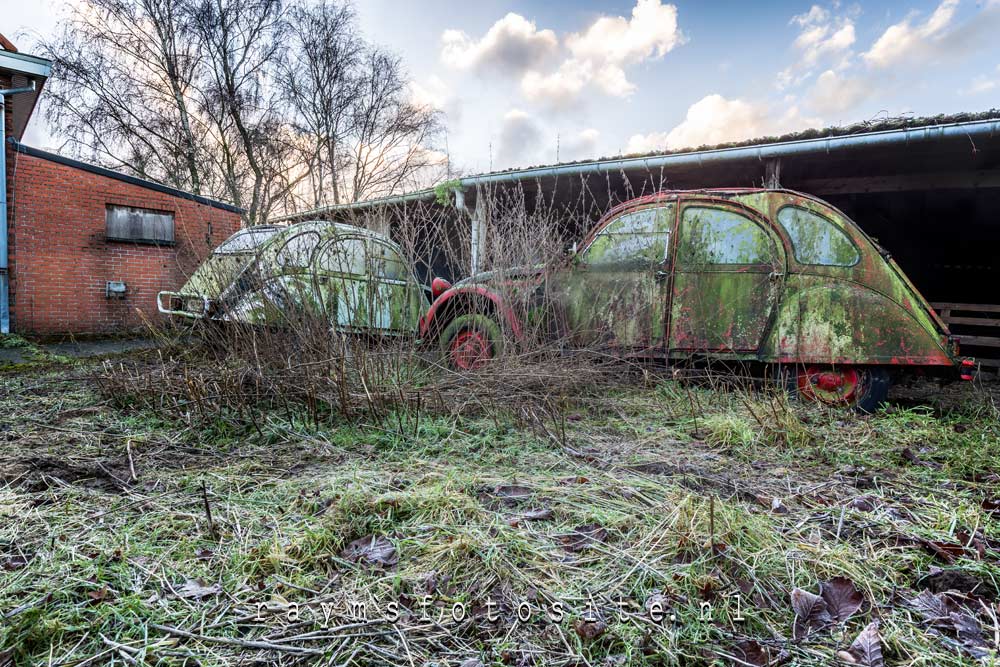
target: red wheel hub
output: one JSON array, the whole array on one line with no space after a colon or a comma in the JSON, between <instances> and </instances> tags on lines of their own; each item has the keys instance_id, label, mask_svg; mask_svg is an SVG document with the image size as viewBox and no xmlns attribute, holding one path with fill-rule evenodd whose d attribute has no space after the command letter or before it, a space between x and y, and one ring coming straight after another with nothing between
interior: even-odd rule
<instances>
[{"instance_id":1,"label":"red wheel hub","mask_svg":"<svg viewBox=\"0 0 1000 667\"><path fill-rule=\"evenodd\" d=\"M798 377L798 389L803 396L818 402L834 405L853 404L858 399L862 375L857 369L852 367L832 368L827 368L811 365Z\"/></svg>"},{"instance_id":2,"label":"red wheel hub","mask_svg":"<svg viewBox=\"0 0 1000 667\"><path fill-rule=\"evenodd\" d=\"M452 361L457 368L464 370L473 370L481 367L492 357L490 340L481 332L474 330L465 330L458 333L452 340L449 347L449 353Z\"/></svg>"}]
</instances>

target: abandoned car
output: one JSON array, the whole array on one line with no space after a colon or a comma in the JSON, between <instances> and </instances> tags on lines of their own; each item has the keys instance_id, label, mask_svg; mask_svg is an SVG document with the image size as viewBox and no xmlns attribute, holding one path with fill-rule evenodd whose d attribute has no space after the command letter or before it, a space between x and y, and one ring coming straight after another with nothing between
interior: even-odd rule
<instances>
[{"instance_id":1,"label":"abandoned car","mask_svg":"<svg viewBox=\"0 0 1000 667\"><path fill-rule=\"evenodd\" d=\"M287 226L257 226L239 231L220 245L189 279L179 292L159 292L157 301L160 312L179 317L280 326L299 316L328 321L334 330L346 333L415 334L420 316L428 306L429 300L397 244L383 235L356 226L324 221L309 221Z\"/></svg>"},{"instance_id":2,"label":"abandoned car","mask_svg":"<svg viewBox=\"0 0 1000 667\"><path fill-rule=\"evenodd\" d=\"M816 197L785 190L732 189L664 192L626 202L607 213L565 263L554 267L477 274L452 286L437 277L432 285L436 298L420 323L422 337L437 340L450 363L458 369L475 369L524 336L528 324L545 336L556 336L572 349L608 349L622 355L764 364L776 370L803 397L829 404L872 410L885 399L893 372L903 367L954 373L971 380L971 360L959 358L957 345L946 326L887 253L840 211Z\"/></svg>"}]
</instances>

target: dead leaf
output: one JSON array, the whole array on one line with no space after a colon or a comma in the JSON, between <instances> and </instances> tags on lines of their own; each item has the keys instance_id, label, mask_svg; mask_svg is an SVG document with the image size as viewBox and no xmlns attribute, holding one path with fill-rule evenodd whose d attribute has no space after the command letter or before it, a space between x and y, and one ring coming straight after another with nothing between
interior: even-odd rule
<instances>
[{"instance_id":1,"label":"dead leaf","mask_svg":"<svg viewBox=\"0 0 1000 667\"><path fill-rule=\"evenodd\" d=\"M988 649L984 639L979 621L964 609L949 595L924 590L917 597L910 600L911 606L918 610L931 625L947 633L957 637L963 650L974 657L979 658L988 654Z\"/></svg>"},{"instance_id":2,"label":"dead leaf","mask_svg":"<svg viewBox=\"0 0 1000 667\"><path fill-rule=\"evenodd\" d=\"M184 584L176 589L177 598L186 599L199 599L217 594L222 591L221 585L217 583L207 586L199 580L191 579L187 579Z\"/></svg>"},{"instance_id":3,"label":"dead leaf","mask_svg":"<svg viewBox=\"0 0 1000 667\"><path fill-rule=\"evenodd\" d=\"M571 533L559 536L557 538L564 549L571 552L580 552L597 542L604 542L608 539L608 534L606 530L597 523L583 525L578 527Z\"/></svg>"},{"instance_id":4,"label":"dead leaf","mask_svg":"<svg viewBox=\"0 0 1000 667\"><path fill-rule=\"evenodd\" d=\"M573 624L574 629L581 638L589 641L601 636L607 631L607 624L601 620L595 620L589 621L582 619L576 619Z\"/></svg>"},{"instance_id":5,"label":"dead leaf","mask_svg":"<svg viewBox=\"0 0 1000 667\"><path fill-rule=\"evenodd\" d=\"M878 629L878 621L875 620L865 627L846 651L839 651L836 655L847 663L862 665L866 667L884 667L884 661L881 648L881 641Z\"/></svg>"},{"instance_id":6,"label":"dead leaf","mask_svg":"<svg viewBox=\"0 0 1000 667\"><path fill-rule=\"evenodd\" d=\"M505 501L515 502L526 499L531 496L533 492L531 488L519 485L499 485L494 488L493 494Z\"/></svg>"},{"instance_id":7,"label":"dead leaf","mask_svg":"<svg viewBox=\"0 0 1000 667\"><path fill-rule=\"evenodd\" d=\"M958 558L964 557L967 553L966 548L960 544L948 542L932 540L921 540L921 544L931 553L937 556L946 563L951 564Z\"/></svg>"},{"instance_id":8,"label":"dead leaf","mask_svg":"<svg viewBox=\"0 0 1000 667\"><path fill-rule=\"evenodd\" d=\"M874 497L865 495L866 496L859 496L853 499L848 505L849 508L859 511L866 512L871 512L875 510L875 502Z\"/></svg>"},{"instance_id":9,"label":"dead leaf","mask_svg":"<svg viewBox=\"0 0 1000 667\"><path fill-rule=\"evenodd\" d=\"M90 600L90 604L99 604L108 598L109 593L109 589L106 584L99 589L88 591L87 596Z\"/></svg>"},{"instance_id":10,"label":"dead leaf","mask_svg":"<svg viewBox=\"0 0 1000 667\"><path fill-rule=\"evenodd\" d=\"M755 640L741 640L734 645L733 657L740 661L736 664L751 665L755 667L768 667L772 662L772 658L769 649L763 646Z\"/></svg>"},{"instance_id":11,"label":"dead leaf","mask_svg":"<svg viewBox=\"0 0 1000 667\"><path fill-rule=\"evenodd\" d=\"M26 557L19 555L15 555L7 558L3 561L2 566L3 570L8 571L14 571L26 567L29 561Z\"/></svg>"},{"instance_id":12,"label":"dead leaf","mask_svg":"<svg viewBox=\"0 0 1000 667\"><path fill-rule=\"evenodd\" d=\"M852 581L843 577L835 577L829 581L820 584L820 594L827 606L828 611L833 620L839 623L843 623L859 610L865 597L855 587Z\"/></svg>"},{"instance_id":13,"label":"dead leaf","mask_svg":"<svg viewBox=\"0 0 1000 667\"><path fill-rule=\"evenodd\" d=\"M795 615L793 630L793 637L798 640L808 635L811 631L828 627L833 621L827 608L826 602L819 596L799 588L794 588L791 593L791 602Z\"/></svg>"},{"instance_id":14,"label":"dead leaf","mask_svg":"<svg viewBox=\"0 0 1000 667\"><path fill-rule=\"evenodd\" d=\"M342 558L351 562L363 562L373 565L380 565L384 567L392 567L398 563L398 555L392 542L385 537L372 535L355 540L348 544L340 554Z\"/></svg>"}]
</instances>

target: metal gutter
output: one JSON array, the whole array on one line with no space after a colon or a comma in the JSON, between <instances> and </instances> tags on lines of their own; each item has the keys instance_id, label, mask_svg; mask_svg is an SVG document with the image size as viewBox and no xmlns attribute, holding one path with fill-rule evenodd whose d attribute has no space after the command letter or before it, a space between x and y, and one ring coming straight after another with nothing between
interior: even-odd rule
<instances>
[{"instance_id":1,"label":"metal gutter","mask_svg":"<svg viewBox=\"0 0 1000 667\"><path fill-rule=\"evenodd\" d=\"M6 70L27 75L45 78L51 75L52 61L40 57L14 52L0 50L0 69Z\"/></svg>"}]
</instances>

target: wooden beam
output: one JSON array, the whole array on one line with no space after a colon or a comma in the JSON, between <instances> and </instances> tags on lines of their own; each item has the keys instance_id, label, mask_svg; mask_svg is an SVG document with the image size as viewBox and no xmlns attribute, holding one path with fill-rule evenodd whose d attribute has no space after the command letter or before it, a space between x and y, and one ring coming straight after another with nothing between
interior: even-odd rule
<instances>
[{"instance_id":1,"label":"wooden beam","mask_svg":"<svg viewBox=\"0 0 1000 667\"><path fill-rule=\"evenodd\" d=\"M936 302L929 304L936 310L963 311L972 311L996 313L1000 313L1000 305L990 304L953 303Z\"/></svg>"},{"instance_id":2,"label":"wooden beam","mask_svg":"<svg viewBox=\"0 0 1000 667\"><path fill-rule=\"evenodd\" d=\"M995 170L987 171L953 172L942 172L922 174L905 174L876 176L812 179L798 182L788 178L782 186L818 195L826 195L929 190L956 189L1000 188L1000 171Z\"/></svg>"},{"instance_id":3,"label":"wooden beam","mask_svg":"<svg viewBox=\"0 0 1000 667\"><path fill-rule=\"evenodd\" d=\"M1000 327L1000 319L990 318L982 317L984 318L964 317L941 316L948 324L955 324L986 327Z\"/></svg>"},{"instance_id":4,"label":"wooden beam","mask_svg":"<svg viewBox=\"0 0 1000 667\"><path fill-rule=\"evenodd\" d=\"M967 335L957 335L956 337L962 345L978 346L985 347L1000 347L1000 337L975 336Z\"/></svg>"}]
</instances>

